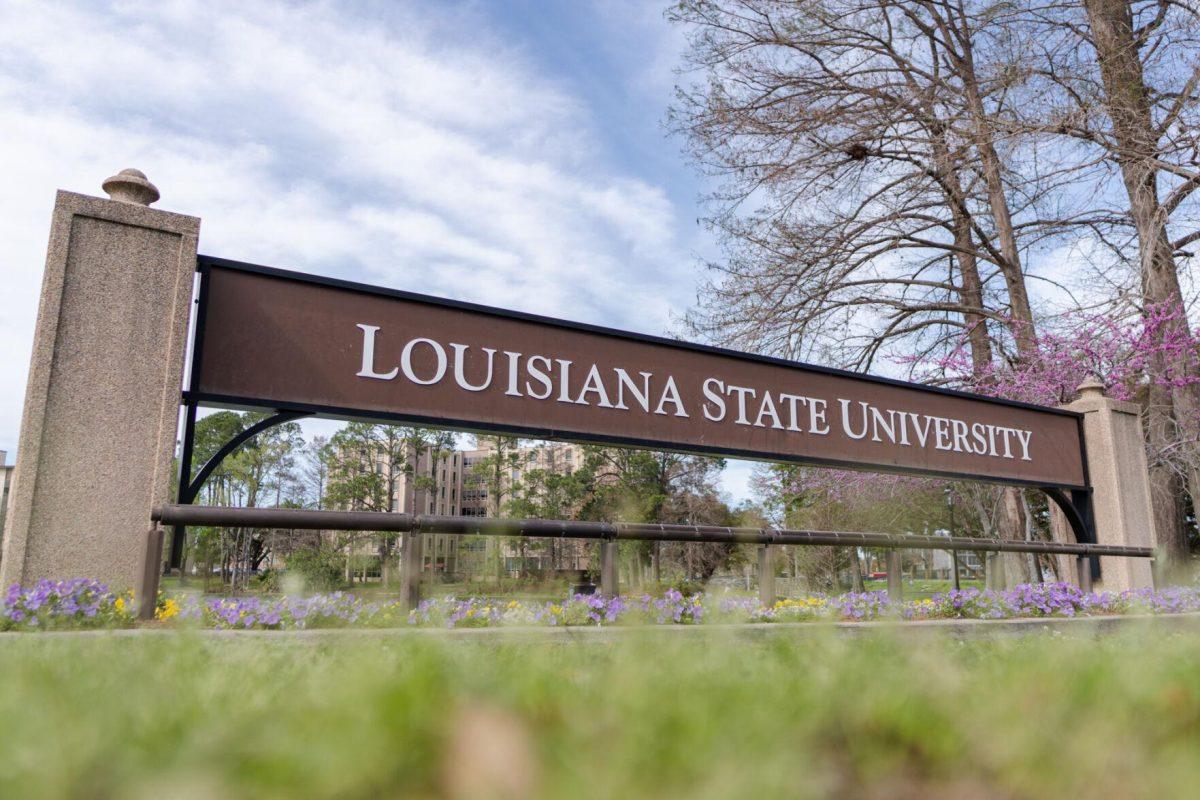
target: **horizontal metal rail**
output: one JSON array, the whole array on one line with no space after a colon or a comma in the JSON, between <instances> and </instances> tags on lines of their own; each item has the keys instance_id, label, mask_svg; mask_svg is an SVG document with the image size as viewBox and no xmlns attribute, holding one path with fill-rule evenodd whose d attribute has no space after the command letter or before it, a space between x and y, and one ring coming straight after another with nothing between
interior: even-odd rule
<instances>
[{"instance_id":1,"label":"horizontal metal rail","mask_svg":"<svg viewBox=\"0 0 1200 800\"><path fill-rule=\"evenodd\" d=\"M167 525L269 528L299 530L418 531L423 533L619 540L774 544L997 552L1009 552L1154 558L1153 548L1093 544L1027 541L858 532L839 532L710 526L472 517L369 512L224 507L183 505L167 505L154 508L151 519Z\"/></svg>"}]
</instances>

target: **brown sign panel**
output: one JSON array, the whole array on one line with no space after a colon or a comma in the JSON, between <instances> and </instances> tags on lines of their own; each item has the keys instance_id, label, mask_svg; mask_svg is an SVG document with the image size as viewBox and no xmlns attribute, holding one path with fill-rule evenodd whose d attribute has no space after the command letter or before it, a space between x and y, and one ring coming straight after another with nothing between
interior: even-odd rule
<instances>
[{"instance_id":1,"label":"brown sign panel","mask_svg":"<svg viewBox=\"0 0 1200 800\"><path fill-rule=\"evenodd\" d=\"M1086 487L1079 420L1075 414L705 347L203 257L203 279L190 398L229 405L298 409L334 416L404 421L458 428L776 460L1061 487Z\"/></svg>"}]
</instances>

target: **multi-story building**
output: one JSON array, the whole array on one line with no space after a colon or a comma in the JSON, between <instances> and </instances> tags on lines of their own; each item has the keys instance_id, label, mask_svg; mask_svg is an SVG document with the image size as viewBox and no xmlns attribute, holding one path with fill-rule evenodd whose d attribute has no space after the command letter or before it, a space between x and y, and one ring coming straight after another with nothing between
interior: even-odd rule
<instances>
[{"instance_id":1,"label":"multi-story building","mask_svg":"<svg viewBox=\"0 0 1200 800\"><path fill-rule=\"evenodd\" d=\"M460 513L464 516L503 516L506 503L527 485L528 473L537 470L560 474L570 473L584 465L584 449L577 444L548 442L535 446L522 448L502 460L498 482L494 470L493 452L490 448L463 452L463 487ZM553 552L525 547L513 540L504 541L489 537L462 536L460 540L460 566L463 571L479 575L498 570L511 574L533 570L546 570L554 563L569 569L585 569L588 561L585 543L574 540L559 540L550 548Z\"/></svg>"},{"instance_id":2,"label":"multi-story building","mask_svg":"<svg viewBox=\"0 0 1200 800\"><path fill-rule=\"evenodd\" d=\"M538 446L521 448L508 458L502 460L498 483L494 471L493 449L443 451L435 458L431 450L422 453L409 468L400 472L393 489L390 505L392 511L401 513L480 517L503 515L505 502L511 499L527 473L533 469L559 473L570 472L582 466L584 457L582 446L565 443L545 443ZM483 575L498 569L513 573L526 568L545 568L550 558L522 553L522 548L489 537L455 534L423 534L422 539L422 571L424 575L451 577L466 574ZM559 563L565 562L577 569L586 567L586 549L580 543L566 542L571 553L557 553ZM388 472L388 465L384 462L375 466L382 472Z\"/></svg>"}]
</instances>

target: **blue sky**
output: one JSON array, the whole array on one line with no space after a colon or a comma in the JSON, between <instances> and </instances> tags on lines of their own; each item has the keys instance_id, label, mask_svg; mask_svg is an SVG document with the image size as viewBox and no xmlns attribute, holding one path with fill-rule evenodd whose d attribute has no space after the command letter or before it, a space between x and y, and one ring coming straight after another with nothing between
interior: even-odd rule
<instances>
[{"instance_id":1,"label":"blue sky","mask_svg":"<svg viewBox=\"0 0 1200 800\"><path fill-rule=\"evenodd\" d=\"M143 169L164 195L156 206L202 217L201 252L653 333L665 333L693 301L698 281L697 258L713 246L696 222L701 183L662 126L684 42L654 1L572 2L303 3L176 0L155 3L9 2L0 4L0 169L9 190L0 199L0 277L6 290L0 309L0 449L15 450L49 218L55 188L98 194L100 181L123 166ZM745 496L746 464L729 468L725 485L735 497Z\"/></svg>"}]
</instances>

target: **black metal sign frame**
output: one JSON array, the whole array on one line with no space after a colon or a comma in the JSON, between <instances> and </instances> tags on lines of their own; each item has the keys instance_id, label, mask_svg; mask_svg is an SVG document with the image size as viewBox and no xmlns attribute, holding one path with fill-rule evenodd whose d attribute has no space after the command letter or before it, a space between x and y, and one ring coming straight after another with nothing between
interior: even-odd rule
<instances>
[{"instance_id":1,"label":"black metal sign frame","mask_svg":"<svg viewBox=\"0 0 1200 800\"><path fill-rule=\"evenodd\" d=\"M202 361L210 269L216 267L260 274L381 296L413 300L454 309L473 311L694 351L783 366L798 366L794 361L546 317L292 271L201 255L197 259L199 282L188 385L183 394L185 416L180 458L178 503L192 504L205 480L225 457L263 430L282 423L309 416L424 425L468 431L481 431L479 425L469 421L293 403L264 405L258 400L197 392ZM803 364L806 370L840 377L1072 417L1078 426L1085 486L1049 485L1044 481L1004 479L977 474L862 465L813 457L799 457L790 460L812 466L907 474L946 479L976 481L1033 488L1043 491L1063 512L1080 544L1096 544L1086 450L1082 427L1082 414L1015 401L814 365ZM230 440L197 472L192 471L197 410L200 405L274 411L273 415L262 420ZM601 435L588 435L585 441L616 446L675 450L715 456L784 461L789 459L767 459L760 453L721 447L680 445ZM534 438L582 441L556 430L488 424L485 432L517 434ZM183 528L177 524L172 541L168 568L177 570L182 566ZM1092 574L1099 577L1099 558L1092 557Z\"/></svg>"}]
</instances>

